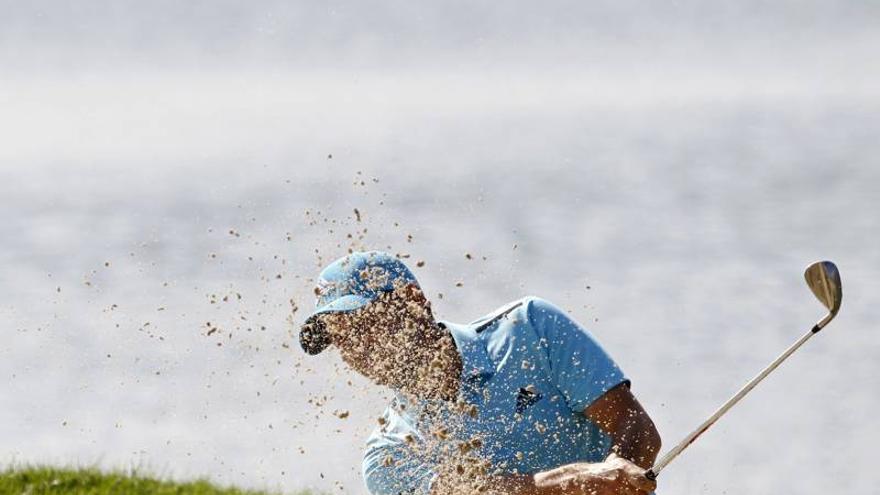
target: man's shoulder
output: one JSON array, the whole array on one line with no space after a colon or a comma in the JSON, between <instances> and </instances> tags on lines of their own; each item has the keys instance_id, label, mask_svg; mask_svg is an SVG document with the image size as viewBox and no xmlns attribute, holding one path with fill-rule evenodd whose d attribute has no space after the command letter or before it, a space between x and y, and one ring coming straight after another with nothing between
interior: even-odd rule
<instances>
[{"instance_id":1,"label":"man's shoulder","mask_svg":"<svg viewBox=\"0 0 880 495\"><path fill-rule=\"evenodd\" d=\"M560 309L545 299L532 295L528 295L503 305L471 323L478 334L496 327L498 322L507 321L512 322L518 326L530 324L535 314L557 313L562 311Z\"/></svg>"},{"instance_id":2,"label":"man's shoulder","mask_svg":"<svg viewBox=\"0 0 880 495\"><path fill-rule=\"evenodd\" d=\"M527 296L507 303L491 311L485 315L471 322L470 324L478 333L483 331L490 327L495 323L513 313L518 313L528 301L531 296Z\"/></svg>"}]
</instances>

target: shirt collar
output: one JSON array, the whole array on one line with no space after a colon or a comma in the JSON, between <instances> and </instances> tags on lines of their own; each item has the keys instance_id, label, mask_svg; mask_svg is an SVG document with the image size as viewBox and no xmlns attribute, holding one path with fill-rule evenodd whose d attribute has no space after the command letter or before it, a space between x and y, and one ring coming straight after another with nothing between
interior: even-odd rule
<instances>
[{"instance_id":1,"label":"shirt collar","mask_svg":"<svg viewBox=\"0 0 880 495\"><path fill-rule=\"evenodd\" d=\"M461 325L445 321L437 322L441 327L449 330L455 342L462 360L462 381L470 383L485 381L495 373L495 366L488 354L485 341L475 330L472 325Z\"/></svg>"}]
</instances>

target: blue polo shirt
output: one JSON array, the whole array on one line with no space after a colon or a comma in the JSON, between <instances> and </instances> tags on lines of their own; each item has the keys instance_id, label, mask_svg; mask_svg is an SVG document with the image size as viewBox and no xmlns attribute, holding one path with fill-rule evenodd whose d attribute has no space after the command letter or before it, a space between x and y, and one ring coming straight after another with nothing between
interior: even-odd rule
<instances>
[{"instance_id":1,"label":"blue polo shirt","mask_svg":"<svg viewBox=\"0 0 880 495\"><path fill-rule=\"evenodd\" d=\"M471 407L467 414L453 412L441 402L411 401L398 392L368 440L363 462L363 473L368 490L374 495L428 494L440 455L430 436L438 421L436 412L439 406L449 423L454 423L456 439L481 438L476 454L500 472L529 474L576 462L601 462L610 450L610 438L584 416L583 411L604 393L628 379L591 334L551 303L536 297L525 297L467 325L439 322L451 332L461 356L463 365L460 397ZM428 408L434 412L429 421L423 413Z\"/></svg>"}]
</instances>

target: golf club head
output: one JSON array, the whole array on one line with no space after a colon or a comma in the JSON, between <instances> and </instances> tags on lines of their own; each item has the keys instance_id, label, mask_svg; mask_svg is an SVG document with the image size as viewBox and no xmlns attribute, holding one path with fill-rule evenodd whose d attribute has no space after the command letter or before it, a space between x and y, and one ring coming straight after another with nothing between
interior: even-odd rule
<instances>
[{"instance_id":1,"label":"golf club head","mask_svg":"<svg viewBox=\"0 0 880 495\"><path fill-rule=\"evenodd\" d=\"M829 311L829 316L822 320L818 326L819 328L823 327L838 313L842 300L842 289L840 275L836 265L830 261L818 261L808 266L805 272L805 279L811 290L816 297Z\"/></svg>"}]
</instances>

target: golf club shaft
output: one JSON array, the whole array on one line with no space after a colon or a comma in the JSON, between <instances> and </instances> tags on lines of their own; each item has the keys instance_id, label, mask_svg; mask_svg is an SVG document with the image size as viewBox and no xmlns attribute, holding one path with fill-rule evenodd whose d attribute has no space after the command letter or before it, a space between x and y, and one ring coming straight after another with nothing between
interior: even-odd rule
<instances>
[{"instance_id":1,"label":"golf club shaft","mask_svg":"<svg viewBox=\"0 0 880 495\"><path fill-rule=\"evenodd\" d=\"M829 322L833 315L829 314L796 342L787 349L718 409L705 421L671 450L664 455L645 475L650 479L655 479L666 466L707 430L722 416L786 359Z\"/></svg>"}]
</instances>

